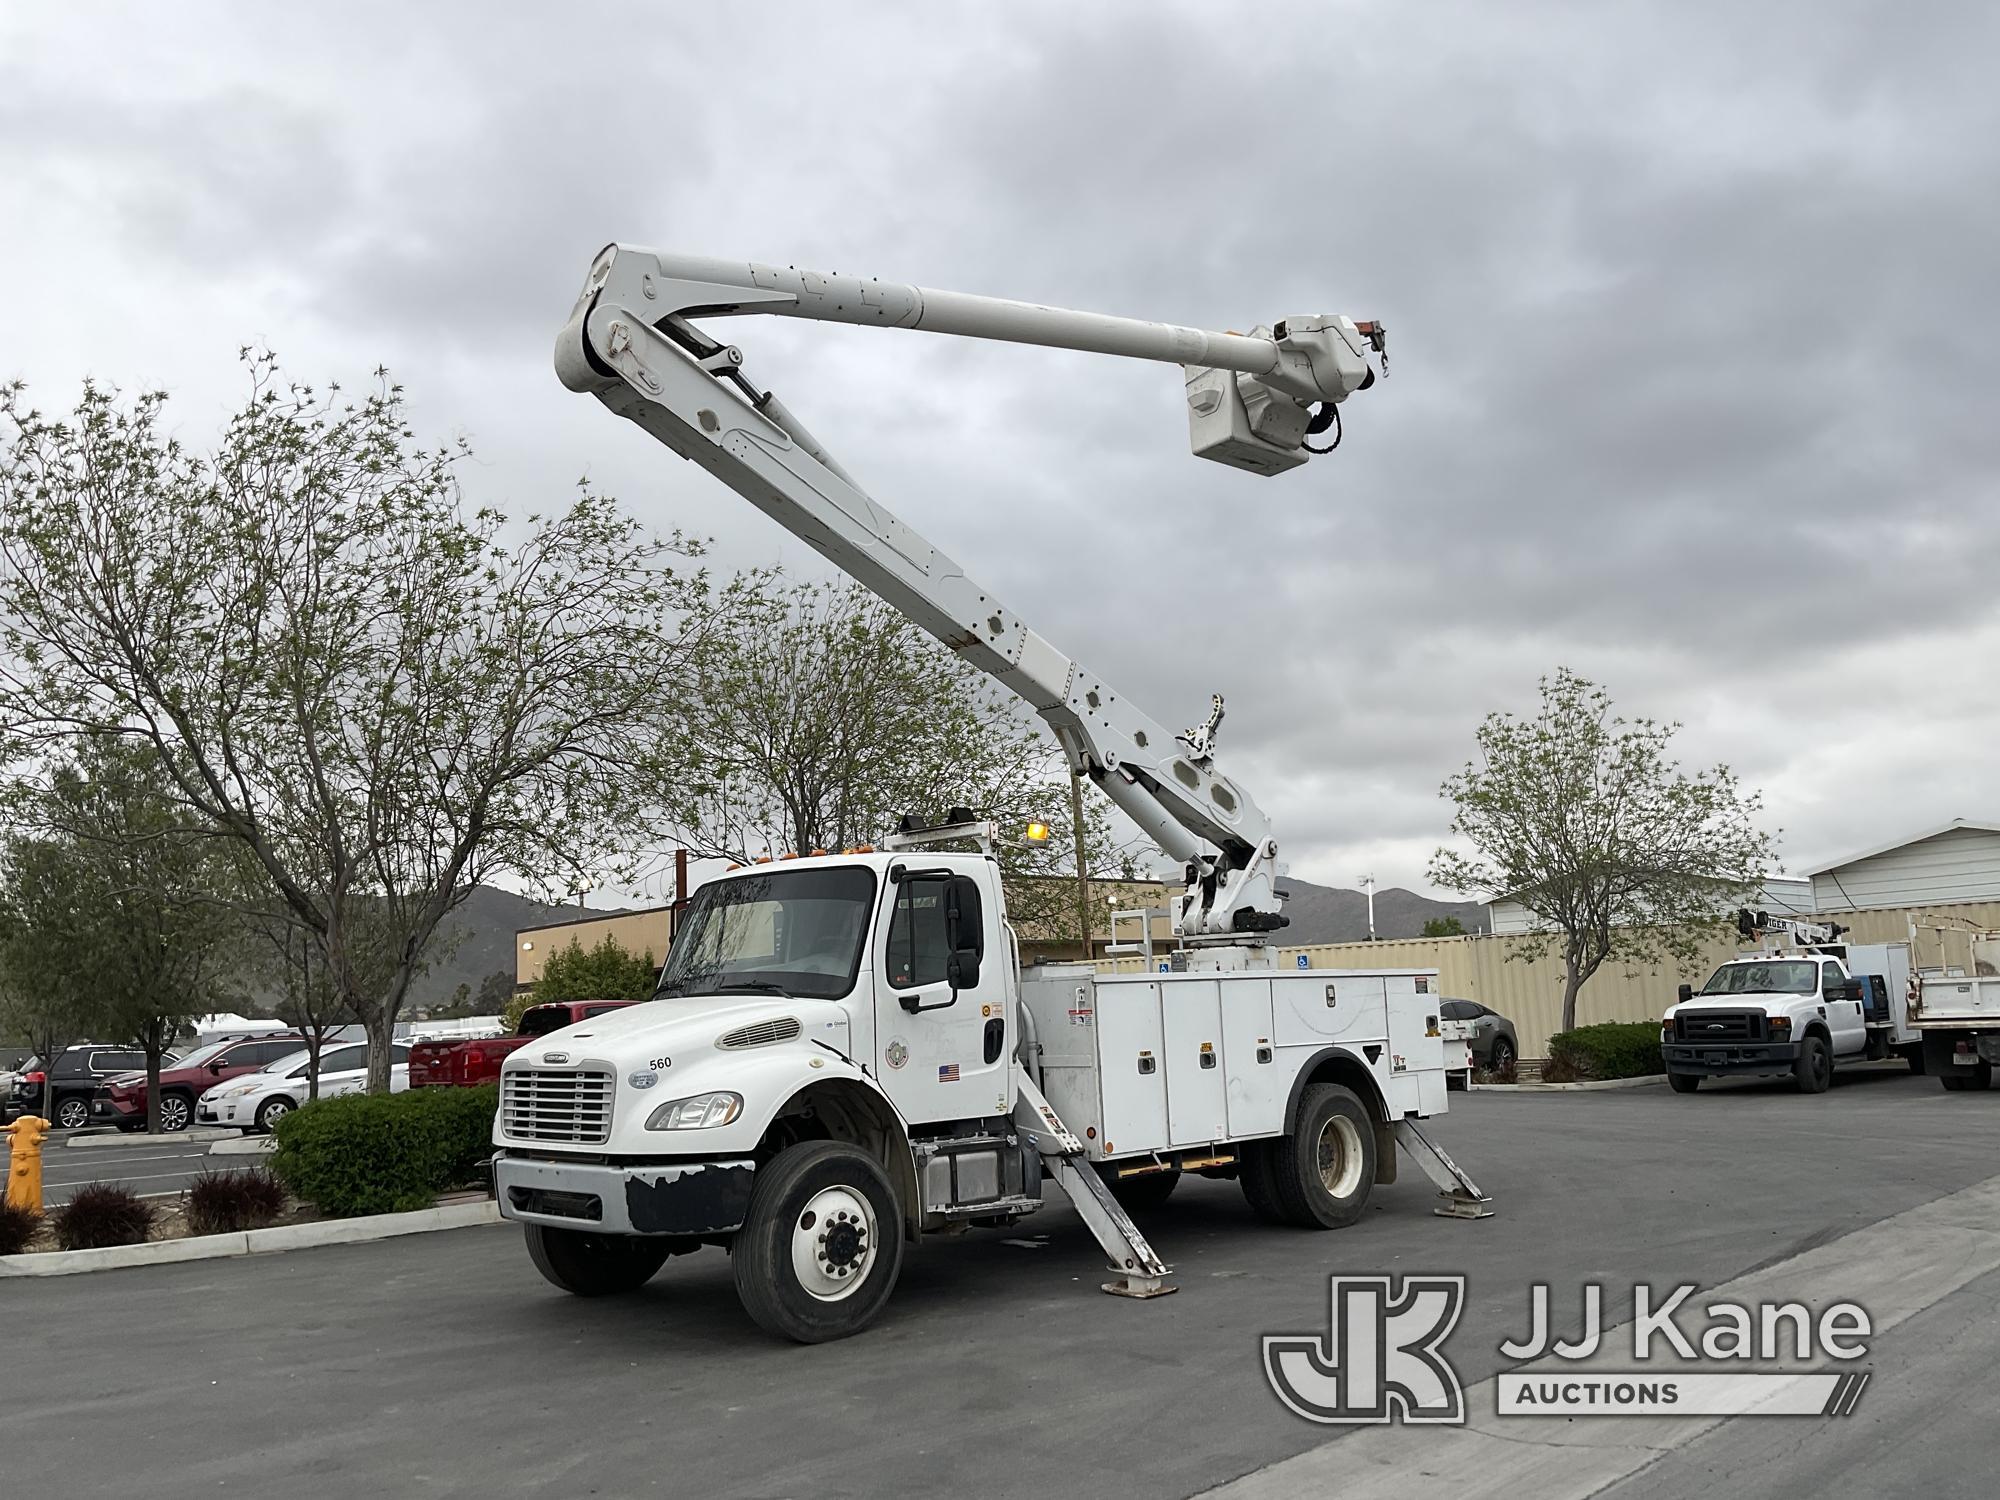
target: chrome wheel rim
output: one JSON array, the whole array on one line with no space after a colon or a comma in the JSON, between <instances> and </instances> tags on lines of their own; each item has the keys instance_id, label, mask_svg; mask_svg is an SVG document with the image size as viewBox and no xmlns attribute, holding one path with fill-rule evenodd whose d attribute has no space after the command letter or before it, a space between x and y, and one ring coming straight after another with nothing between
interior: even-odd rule
<instances>
[{"instance_id":1,"label":"chrome wheel rim","mask_svg":"<svg viewBox=\"0 0 2000 1500\"><path fill-rule=\"evenodd\" d=\"M167 1096L160 1101L160 1118L163 1131L175 1132L185 1129L189 1122L191 1112L187 1101L177 1096Z\"/></svg>"},{"instance_id":2,"label":"chrome wheel rim","mask_svg":"<svg viewBox=\"0 0 2000 1500\"><path fill-rule=\"evenodd\" d=\"M1338 1200L1348 1198L1359 1188L1362 1169L1363 1154L1359 1131L1352 1121L1343 1115L1334 1115L1322 1126L1316 1146L1316 1163L1321 1183L1327 1193Z\"/></svg>"},{"instance_id":3,"label":"chrome wheel rim","mask_svg":"<svg viewBox=\"0 0 2000 1500\"><path fill-rule=\"evenodd\" d=\"M855 1188L841 1185L820 1190L804 1205L795 1221L791 1239L791 1264L800 1286L817 1301L836 1302L850 1297L869 1279L877 1257L877 1224L875 1214L865 1195Z\"/></svg>"},{"instance_id":4,"label":"chrome wheel rim","mask_svg":"<svg viewBox=\"0 0 2000 1500\"><path fill-rule=\"evenodd\" d=\"M65 1101L58 1109L57 1124L65 1128L78 1129L88 1121L88 1107L79 1101Z\"/></svg>"}]
</instances>

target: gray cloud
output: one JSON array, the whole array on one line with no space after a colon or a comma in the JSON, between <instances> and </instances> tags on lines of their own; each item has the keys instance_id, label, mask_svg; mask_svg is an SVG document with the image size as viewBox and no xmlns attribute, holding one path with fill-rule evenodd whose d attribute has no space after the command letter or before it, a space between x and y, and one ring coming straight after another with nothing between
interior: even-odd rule
<instances>
[{"instance_id":1,"label":"gray cloud","mask_svg":"<svg viewBox=\"0 0 2000 1500\"><path fill-rule=\"evenodd\" d=\"M889 10L865 27L785 4L688 20L678 8L352 8L313 20L225 11L13 17L0 93L0 270L35 294L4 321L6 366L43 384L137 370L187 391L191 427L233 388L215 353L261 335L310 376L395 366L432 422L475 438L481 496L526 508L587 471L654 522L717 535L722 561L824 565L723 491L552 382L546 351L593 250L614 237L1223 327L1314 309L1383 317L1392 328L1392 379L1351 402L1342 453L1269 483L1189 460L1176 371L921 337L743 322L729 334L872 488L1064 646L1176 725L1221 687L1231 698L1224 756L1276 818L1298 874L1415 883L1446 818L1434 794L1488 709L1527 707L1537 675L1565 662L1605 681L1627 710L1683 720L1690 759L1726 759L1766 790L1795 864L1998 803L1984 747L2000 724L1970 676L2000 643L1991 271L1999 245L2000 111L1984 74L1998 39L1990 12L1793 1L1750 7L1507 5L1229 9L1125 5Z\"/></svg>"}]
</instances>

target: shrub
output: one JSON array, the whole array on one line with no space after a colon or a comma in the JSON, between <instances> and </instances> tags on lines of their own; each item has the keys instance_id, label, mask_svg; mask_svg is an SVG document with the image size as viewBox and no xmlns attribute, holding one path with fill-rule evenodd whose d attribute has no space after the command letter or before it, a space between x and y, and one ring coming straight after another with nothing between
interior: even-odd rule
<instances>
[{"instance_id":1,"label":"shrub","mask_svg":"<svg viewBox=\"0 0 2000 1500\"><path fill-rule=\"evenodd\" d=\"M261 1167L231 1172L204 1172L185 1193L188 1232L198 1235L237 1232L270 1226L283 1211L287 1200L284 1186L270 1170Z\"/></svg>"},{"instance_id":2,"label":"shrub","mask_svg":"<svg viewBox=\"0 0 2000 1500\"><path fill-rule=\"evenodd\" d=\"M330 1216L343 1216L410 1211L430 1206L439 1192L476 1179L479 1162L491 1153L491 1132L498 1105L497 1084L468 1089L418 1089L392 1096L352 1095L312 1102L279 1119L271 1168L292 1192Z\"/></svg>"},{"instance_id":3,"label":"shrub","mask_svg":"<svg viewBox=\"0 0 2000 1500\"><path fill-rule=\"evenodd\" d=\"M41 1222L40 1215L31 1209L8 1204L0 1199L0 1255L22 1254L38 1230Z\"/></svg>"},{"instance_id":4,"label":"shrub","mask_svg":"<svg viewBox=\"0 0 2000 1500\"><path fill-rule=\"evenodd\" d=\"M144 1243L157 1215L153 1206L122 1185L99 1183L82 1188L54 1213L53 1228L59 1249L76 1250Z\"/></svg>"},{"instance_id":5,"label":"shrub","mask_svg":"<svg viewBox=\"0 0 2000 1500\"><path fill-rule=\"evenodd\" d=\"M1552 1035L1549 1040L1549 1062L1542 1074L1547 1081L1598 1080L1647 1076L1665 1072L1660 1049L1660 1023L1652 1022L1608 1022L1579 1027Z\"/></svg>"}]
</instances>

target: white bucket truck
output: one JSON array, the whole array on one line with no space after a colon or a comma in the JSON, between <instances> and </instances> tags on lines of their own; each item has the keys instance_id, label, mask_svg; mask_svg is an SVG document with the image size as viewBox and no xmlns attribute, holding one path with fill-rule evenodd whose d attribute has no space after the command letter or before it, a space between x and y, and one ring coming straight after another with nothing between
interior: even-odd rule
<instances>
[{"instance_id":1,"label":"white bucket truck","mask_svg":"<svg viewBox=\"0 0 2000 1500\"><path fill-rule=\"evenodd\" d=\"M1415 1124L1447 1106L1434 974L1274 971L1264 942L1283 925L1274 839L1255 802L1213 762L1221 699L1204 724L1175 736L1039 636L861 489L775 397L746 380L740 352L701 333L689 318L756 312L996 338L1183 363L1196 453L1262 475L1302 465L1346 396L1373 383L1382 330L1342 318L1294 318L1246 335L1217 334L859 279L611 246L598 257L557 350L559 374L720 479L1027 701L1049 724L1070 758L1185 869L1169 972L1112 977L1079 964L1021 968L993 851L998 831L962 810L872 848L761 862L700 887L683 917L654 1001L555 1032L506 1061L493 1171L502 1214L524 1224L533 1261L554 1283L582 1296L634 1289L675 1253L726 1245L743 1305L766 1330L807 1342L864 1328L890 1296L907 1242L970 1224L1003 1224L1041 1208L1047 1181L1063 1190L1112 1261L1111 1291L1146 1297L1172 1290L1163 1265L1118 1200L1161 1199L1184 1171L1234 1177L1262 1217L1317 1229L1353 1223L1376 1184L1393 1181L1400 1144L1441 1192L1440 1214L1483 1218L1487 1200Z\"/></svg>"},{"instance_id":2,"label":"white bucket truck","mask_svg":"<svg viewBox=\"0 0 2000 1500\"><path fill-rule=\"evenodd\" d=\"M1918 971L1909 1006L1911 1022L1922 1040L1925 1069L1935 1074L1947 1091L1984 1090L1991 1086L1994 1065L2000 1062L2000 932L1940 919L1911 919L1910 946L1917 959Z\"/></svg>"},{"instance_id":3,"label":"white bucket truck","mask_svg":"<svg viewBox=\"0 0 2000 1500\"><path fill-rule=\"evenodd\" d=\"M1917 1072L1924 1068L1922 1043L1907 1014L1911 968L1907 943L1847 944L1837 941L1846 929L1838 924L1779 919L1745 911L1738 914L1739 932L1761 946L1719 966L1699 990L1683 983L1662 1024L1662 1052L1671 1088L1680 1093L1695 1093L1704 1077L1791 1076L1802 1093L1825 1092L1836 1066L1902 1055Z\"/></svg>"}]
</instances>

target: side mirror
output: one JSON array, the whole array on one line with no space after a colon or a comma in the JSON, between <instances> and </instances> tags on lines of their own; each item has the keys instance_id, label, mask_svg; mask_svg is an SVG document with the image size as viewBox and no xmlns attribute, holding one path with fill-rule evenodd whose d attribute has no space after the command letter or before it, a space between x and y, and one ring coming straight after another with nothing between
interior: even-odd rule
<instances>
[{"instance_id":1,"label":"side mirror","mask_svg":"<svg viewBox=\"0 0 2000 1500\"><path fill-rule=\"evenodd\" d=\"M947 979L954 993L975 987L979 984L981 955L977 949L969 948L954 948L947 961Z\"/></svg>"},{"instance_id":2,"label":"side mirror","mask_svg":"<svg viewBox=\"0 0 2000 1500\"><path fill-rule=\"evenodd\" d=\"M1679 1001L1684 1002L1690 1001L1693 997L1694 993L1692 985L1688 983L1683 983L1678 986L1677 995Z\"/></svg>"},{"instance_id":3,"label":"side mirror","mask_svg":"<svg viewBox=\"0 0 2000 1500\"><path fill-rule=\"evenodd\" d=\"M217 1061L209 1064L209 1071L218 1076L227 1071L229 1065L221 1061Z\"/></svg>"}]
</instances>

